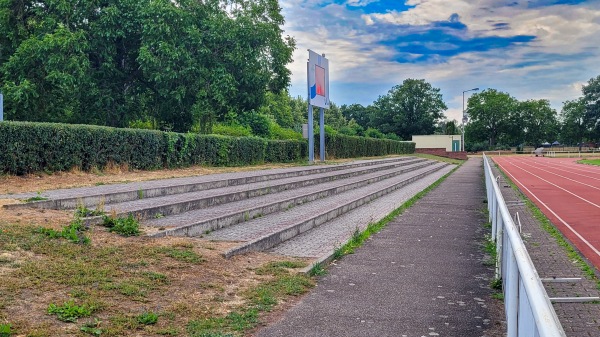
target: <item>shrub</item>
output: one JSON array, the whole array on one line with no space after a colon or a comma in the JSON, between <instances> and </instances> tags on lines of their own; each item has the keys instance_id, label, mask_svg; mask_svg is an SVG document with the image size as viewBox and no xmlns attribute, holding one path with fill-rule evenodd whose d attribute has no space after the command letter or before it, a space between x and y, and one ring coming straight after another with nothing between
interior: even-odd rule
<instances>
[{"instance_id":1,"label":"shrub","mask_svg":"<svg viewBox=\"0 0 600 337\"><path fill-rule=\"evenodd\" d=\"M286 140L302 140L302 134L299 132L292 130L293 129L284 128L275 123L273 123L270 127L270 135L271 139Z\"/></svg>"},{"instance_id":2,"label":"shrub","mask_svg":"<svg viewBox=\"0 0 600 337\"><path fill-rule=\"evenodd\" d=\"M252 132L250 128L246 126L239 125L217 124L213 126L212 131L213 134L228 136L238 137L251 136Z\"/></svg>"},{"instance_id":3,"label":"shrub","mask_svg":"<svg viewBox=\"0 0 600 337\"><path fill-rule=\"evenodd\" d=\"M330 135L326 134L325 140L326 144L326 153L329 158L349 158L356 157L379 156L394 154L410 154L415 152L415 143L409 142L404 142L386 139L380 139L363 137L349 136L341 134ZM318 149L319 136L315 135L315 145Z\"/></svg>"}]
</instances>

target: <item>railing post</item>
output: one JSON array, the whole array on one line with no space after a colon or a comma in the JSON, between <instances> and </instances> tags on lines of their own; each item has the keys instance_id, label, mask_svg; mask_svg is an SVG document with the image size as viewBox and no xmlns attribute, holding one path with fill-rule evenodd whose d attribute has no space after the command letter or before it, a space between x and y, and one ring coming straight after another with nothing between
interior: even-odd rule
<instances>
[{"instance_id":1,"label":"railing post","mask_svg":"<svg viewBox=\"0 0 600 337\"><path fill-rule=\"evenodd\" d=\"M518 315L519 293L519 281L520 277L516 260L512 250L512 246L509 242L507 249L509 252L506 265L507 266L503 280L504 286L505 308L507 320L507 337L517 337L517 328L518 324L517 319Z\"/></svg>"}]
</instances>

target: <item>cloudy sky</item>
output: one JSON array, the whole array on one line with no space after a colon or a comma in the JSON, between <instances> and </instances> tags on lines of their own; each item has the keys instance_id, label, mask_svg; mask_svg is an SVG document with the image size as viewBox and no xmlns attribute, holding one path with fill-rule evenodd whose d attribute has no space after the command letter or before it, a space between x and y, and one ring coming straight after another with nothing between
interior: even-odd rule
<instances>
[{"instance_id":1,"label":"cloudy sky","mask_svg":"<svg viewBox=\"0 0 600 337\"><path fill-rule=\"evenodd\" d=\"M297 40L297 48L291 68L293 73L291 95L306 95L306 71L307 49L326 54L330 62L330 99L339 105L357 103L367 105L407 78L424 79L440 89L449 108L446 114L450 119L461 120L462 91L477 87L481 89L492 88L507 92L519 99L548 99L559 112L563 101L581 96L581 85L600 74L600 0L407 0L280 0L286 21L285 32Z\"/></svg>"}]
</instances>

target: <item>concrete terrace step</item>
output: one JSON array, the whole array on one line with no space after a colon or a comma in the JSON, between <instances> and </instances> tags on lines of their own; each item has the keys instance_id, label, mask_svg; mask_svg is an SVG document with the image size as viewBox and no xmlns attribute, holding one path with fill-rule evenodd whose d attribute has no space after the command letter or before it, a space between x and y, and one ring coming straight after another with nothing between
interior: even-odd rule
<instances>
[{"instance_id":1,"label":"concrete terrace step","mask_svg":"<svg viewBox=\"0 0 600 337\"><path fill-rule=\"evenodd\" d=\"M356 230L363 231L369 224L378 222L418 193L432 184L447 173L451 172L454 166L446 166L440 170L407 185L371 202L367 205L350 211L334 219L326 224L315 228L299 235L276 246L268 251L275 254L295 257L316 258L318 262L324 262L332 257L336 249L350 240Z\"/></svg>"},{"instance_id":2,"label":"concrete terrace step","mask_svg":"<svg viewBox=\"0 0 600 337\"><path fill-rule=\"evenodd\" d=\"M254 223L244 223L236 225L249 240L240 245L225 252L224 256L228 258L234 255L246 253L252 251L265 251L307 232L326 227L328 231L332 221L335 222L337 218L355 210L360 212L366 205L406 186L429 176L448 166L447 164L438 164L424 168L409 173L382 181L348 192L304 205L266 217L262 219L253 220ZM232 233L236 229L229 231L231 227L206 235L210 239L226 238L233 239Z\"/></svg>"},{"instance_id":3,"label":"concrete terrace step","mask_svg":"<svg viewBox=\"0 0 600 337\"><path fill-rule=\"evenodd\" d=\"M210 190L149 199L143 199L125 203L109 205L104 210L121 216L131 214L142 220L157 217L161 218L175 216L179 214L209 207L217 207L223 204L240 202L251 198L265 197L271 200L275 197L266 196L293 190L291 193L295 195L307 188L315 187L320 190L324 186L339 186L374 182L400 173L407 170L412 170L432 164L434 162L420 159L372 167L378 169L370 173L364 173L372 170L352 169L346 172L339 171L306 177L291 178L279 180L272 182L265 182ZM85 219L86 223L93 224L101 221L101 217L91 217ZM336 179L341 176L345 179Z\"/></svg>"},{"instance_id":4,"label":"concrete terrace step","mask_svg":"<svg viewBox=\"0 0 600 337\"><path fill-rule=\"evenodd\" d=\"M259 238L267 232L273 232L269 227L273 225L286 226L311 217L306 214L315 214L314 207L323 210L334 211L329 215L330 219L362 203L366 200L356 200L370 196L380 195L390 190L398 187L408 179L415 179L425 172L438 169L446 164L434 164L414 169L403 168L394 176L369 182L365 180L347 184L335 185L331 183L310 187L304 190L288 191L269 198L262 197L204 210L194 211L167 219L150 220L144 224L151 226L174 226L163 231L153 234L153 236L178 235L196 236L205 234L214 230L245 222L230 230L237 230L246 231L247 236L243 238L248 241ZM327 216L315 220L322 222ZM273 213L278 213L272 216L264 216ZM320 202L310 202L318 199ZM221 233L226 233L220 231L212 234ZM283 225L277 223L284 221ZM346 206L337 207L343 204Z\"/></svg>"},{"instance_id":5,"label":"concrete terrace step","mask_svg":"<svg viewBox=\"0 0 600 337\"><path fill-rule=\"evenodd\" d=\"M333 165L323 165L308 167L295 167L291 168L251 171L219 174L128 183L46 191L40 194L48 200L19 204L4 205L7 208L14 208L31 207L55 209L73 209L80 205L88 207L94 207L101 203L110 204L191 192L226 187L286 178L304 176L323 173L411 160L416 157L394 157L377 160L361 160L343 164ZM0 195L0 198L25 199L37 196L37 193L22 193L24 194Z\"/></svg>"}]
</instances>

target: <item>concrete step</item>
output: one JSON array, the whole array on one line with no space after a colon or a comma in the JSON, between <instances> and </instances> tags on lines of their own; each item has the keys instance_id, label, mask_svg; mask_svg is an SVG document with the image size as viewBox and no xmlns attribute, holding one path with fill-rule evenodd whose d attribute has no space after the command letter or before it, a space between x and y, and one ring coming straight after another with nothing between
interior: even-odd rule
<instances>
[{"instance_id":1,"label":"concrete step","mask_svg":"<svg viewBox=\"0 0 600 337\"><path fill-rule=\"evenodd\" d=\"M387 195L438 172L449 166L445 164L437 164L366 186L361 188L307 204L260 219L255 220L250 223L242 223L235 226L214 232L205 236L210 239L235 239L236 235L230 235L236 232L243 233L247 241L225 252L224 256L228 258L234 255L246 253L252 251L263 251L268 250L296 237L303 233L323 227L329 228L330 224L339 217L355 210L359 212L365 208L369 208L371 203Z\"/></svg>"},{"instance_id":2,"label":"concrete step","mask_svg":"<svg viewBox=\"0 0 600 337\"><path fill-rule=\"evenodd\" d=\"M168 218L145 221L145 225L154 227L163 226L162 230L149 235L156 236L176 235L183 236L193 236L204 235L218 229L244 222L244 224L236 227L251 232L245 240L251 240L256 237L254 230L248 228L255 228L259 235L265 224L281 222L279 220L267 219L266 215L287 210L291 213L278 213L286 217L290 216L286 223L303 218L312 213L310 205L318 205L324 203L334 205L340 202L339 195L343 194L343 198L355 199L359 195L363 197L368 194L377 193L400 182L432 169L433 167L446 165L431 161L430 165L416 164L411 167L396 169L395 175L386 174L384 180L379 177L373 177L369 179L361 179L351 178L352 182L333 182L297 190L287 191L273 196L261 197L202 210L194 211ZM253 227L245 227L250 221L254 223ZM306 208L300 208L302 204L307 204ZM326 206L330 210L338 207ZM363 202L358 200L357 204ZM310 202L317 200L320 202Z\"/></svg>"},{"instance_id":3,"label":"concrete step","mask_svg":"<svg viewBox=\"0 0 600 337\"><path fill-rule=\"evenodd\" d=\"M351 239L355 231L364 231L369 224L378 222L417 194L454 169L453 165L444 168L394 191L363 206L346 213L324 224L299 235L272 248L268 252L280 255L315 259L315 263L328 261L334 254L336 249L340 247Z\"/></svg>"},{"instance_id":4,"label":"concrete step","mask_svg":"<svg viewBox=\"0 0 600 337\"><path fill-rule=\"evenodd\" d=\"M18 204L5 205L6 208L16 208L31 207L53 209L73 209L80 205L92 208L100 204L110 204L192 192L206 190L293 177L305 176L355 168L380 165L390 163L413 160L416 158L403 156L376 160L362 160L341 164L266 170L239 172L149 181L78 188L44 191L39 195L49 200ZM37 193L23 193L25 194L1 195L0 198L20 199L22 200L37 196Z\"/></svg>"},{"instance_id":5,"label":"concrete step","mask_svg":"<svg viewBox=\"0 0 600 337\"><path fill-rule=\"evenodd\" d=\"M204 191L181 194L157 198L139 200L105 206L105 211L109 213L116 213L119 217L131 214L142 220L148 219L169 217L179 214L209 207L213 207L224 204L238 202L267 195L280 193L291 190L295 193L307 188L318 186L338 186L346 184L357 184L378 181L405 171L412 170L432 164L432 161L421 159L411 160L374 166L368 169L358 168L315 175L284 179ZM90 217L83 219L89 224L99 223L102 219L98 217ZM269 200L275 198L270 196Z\"/></svg>"}]
</instances>

